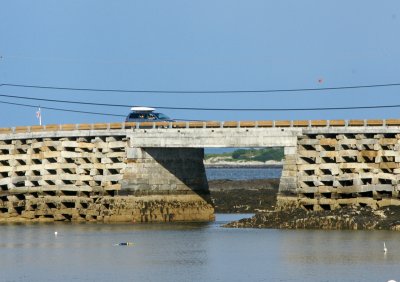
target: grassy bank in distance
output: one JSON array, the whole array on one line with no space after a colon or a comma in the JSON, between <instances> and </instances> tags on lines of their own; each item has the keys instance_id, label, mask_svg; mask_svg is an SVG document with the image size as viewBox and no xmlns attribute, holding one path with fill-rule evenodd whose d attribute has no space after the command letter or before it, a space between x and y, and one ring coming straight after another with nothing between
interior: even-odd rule
<instances>
[{"instance_id":1,"label":"grassy bank in distance","mask_svg":"<svg viewBox=\"0 0 400 282\"><path fill-rule=\"evenodd\" d=\"M205 164L232 163L275 163L273 162L280 163L284 156L284 150L281 146L276 148L272 148L250 149L238 149L231 152L217 153L213 153L205 154Z\"/></svg>"}]
</instances>

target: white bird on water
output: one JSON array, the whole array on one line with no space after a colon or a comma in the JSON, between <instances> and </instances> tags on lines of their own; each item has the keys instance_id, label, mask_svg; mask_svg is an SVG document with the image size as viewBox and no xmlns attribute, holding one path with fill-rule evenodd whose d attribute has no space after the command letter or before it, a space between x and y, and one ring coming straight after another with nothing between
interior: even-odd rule
<instances>
[{"instance_id":1,"label":"white bird on water","mask_svg":"<svg viewBox=\"0 0 400 282\"><path fill-rule=\"evenodd\" d=\"M385 243L386 242L383 242L384 248L383 249L384 253L387 253L387 249Z\"/></svg>"},{"instance_id":2,"label":"white bird on water","mask_svg":"<svg viewBox=\"0 0 400 282\"><path fill-rule=\"evenodd\" d=\"M58 234L57 230L56 232L55 230L54 235L57 236Z\"/></svg>"}]
</instances>

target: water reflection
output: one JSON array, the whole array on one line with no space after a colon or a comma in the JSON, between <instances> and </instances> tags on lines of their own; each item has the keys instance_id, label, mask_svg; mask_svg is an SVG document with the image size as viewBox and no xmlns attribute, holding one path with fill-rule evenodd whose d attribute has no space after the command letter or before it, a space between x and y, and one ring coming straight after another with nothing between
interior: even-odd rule
<instances>
[{"instance_id":1,"label":"water reflection","mask_svg":"<svg viewBox=\"0 0 400 282\"><path fill-rule=\"evenodd\" d=\"M206 224L191 223L187 224L49 224L0 225L0 245L2 272L0 281L113 281L256 281L385 281L400 277L400 271L397 267L400 260L400 244L397 232L379 231L335 231L301 230L235 229L222 228L218 225L243 216L239 215L217 215L217 222ZM119 242L135 242L134 247L113 246ZM387 243L388 253L383 254L383 241ZM58 231L58 236L54 236L54 231Z\"/></svg>"},{"instance_id":2,"label":"water reflection","mask_svg":"<svg viewBox=\"0 0 400 282\"><path fill-rule=\"evenodd\" d=\"M249 168L236 168L207 168L206 170L207 180L228 179L233 180L266 179L273 179L280 178L282 170L282 167L271 167Z\"/></svg>"}]
</instances>

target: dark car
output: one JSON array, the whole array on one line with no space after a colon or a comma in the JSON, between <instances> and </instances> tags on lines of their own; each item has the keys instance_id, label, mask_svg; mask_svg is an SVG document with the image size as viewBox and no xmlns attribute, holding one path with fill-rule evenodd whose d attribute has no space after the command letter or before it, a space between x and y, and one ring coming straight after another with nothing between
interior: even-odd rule
<instances>
[{"instance_id":1,"label":"dark car","mask_svg":"<svg viewBox=\"0 0 400 282\"><path fill-rule=\"evenodd\" d=\"M154 108L142 107L132 107L131 110L132 112L128 114L125 121L128 122L151 122L166 121L170 122L174 121L164 114L156 112L154 112L155 110Z\"/></svg>"}]
</instances>

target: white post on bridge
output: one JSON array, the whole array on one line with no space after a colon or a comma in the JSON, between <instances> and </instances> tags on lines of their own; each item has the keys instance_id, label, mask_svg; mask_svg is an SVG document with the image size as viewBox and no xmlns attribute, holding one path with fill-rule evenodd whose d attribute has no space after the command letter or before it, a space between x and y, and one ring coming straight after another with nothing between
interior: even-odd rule
<instances>
[{"instance_id":1,"label":"white post on bridge","mask_svg":"<svg viewBox=\"0 0 400 282\"><path fill-rule=\"evenodd\" d=\"M42 120L41 109L39 105L39 108L37 112L36 113L36 117L37 117L39 121L39 125L41 126L42 124Z\"/></svg>"}]
</instances>

